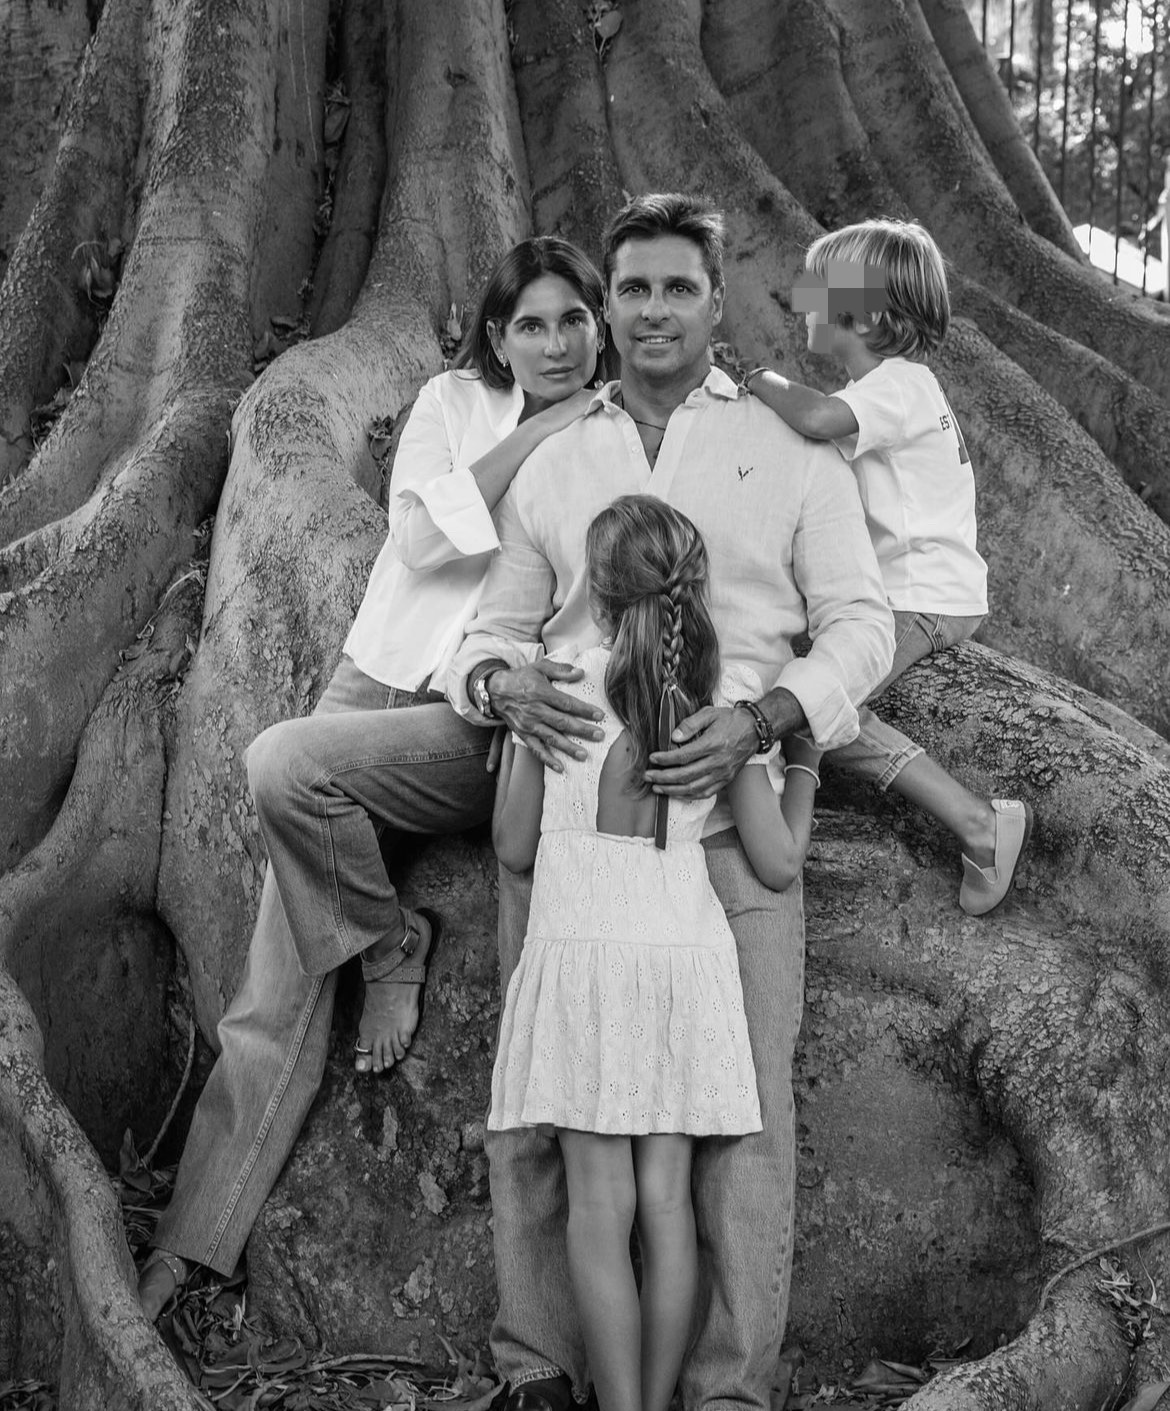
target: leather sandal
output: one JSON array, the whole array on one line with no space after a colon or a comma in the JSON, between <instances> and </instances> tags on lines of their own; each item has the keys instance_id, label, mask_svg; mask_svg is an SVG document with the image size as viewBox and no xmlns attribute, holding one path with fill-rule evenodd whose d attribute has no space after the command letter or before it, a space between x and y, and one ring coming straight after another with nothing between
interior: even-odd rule
<instances>
[{"instance_id":1,"label":"leather sandal","mask_svg":"<svg viewBox=\"0 0 1170 1411\"><path fill-rule=\"evenodd\" d=\"M361 971L367 990L367 1004L372 986L419 985L417 1019L409 1037L402 1044L408 1046L422 1019L425 997L425 983L428 965L441 932L441 920L437 913L426 907L412 910L403 909L405 932L401 942L382 956L370 958L370 947L361 955ZM354 1045L355 1071L361 1076L373 1072L372 1055L374 1047L361 1044L360 1036ZM421 946L424 952L425 959L413 959Z\"/></svg>"},{"instance_id":2,"label":"leather sandal","mask_svg":"<svg viewBox=\"0 0 1170 1411\"><path fill-rule=\"evenodd\" d=\"M139 1272L137 1293L144 1312L153 1323L188 1282L196 1266L180 1257L160 1248L154 1248ZM167 1270L173 1282L171 1289L155 1307L155 1297L151 1297L149 1302L143 1301L144 1285L149 1283L148 1276L151 1270L161 1266Z\"/></svg>"}]
</instances>

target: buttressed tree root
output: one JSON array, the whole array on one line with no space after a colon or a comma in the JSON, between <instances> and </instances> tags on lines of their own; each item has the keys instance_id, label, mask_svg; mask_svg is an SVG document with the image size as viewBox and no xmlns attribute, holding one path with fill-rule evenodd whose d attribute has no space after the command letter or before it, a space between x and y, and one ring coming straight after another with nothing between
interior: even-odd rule
<instances>
[{"instance_id":1,"label":"buttressed tree root","mask_svg":"<svg viewBox=\"0 0 1170 1411\"><path fill-rule=\"evenodd\" d=\"M993 609L979 640L909 672L882 709L976 792L1028 799L1038 822L1017 890L999 913L975 922L957 910L957 856L938 828L832 772L807 874L809 945L805 1027L797 1064L799 1202L790 1335L825 1365L877 1349L908 1362L972 1335L967 1361L923 1387L909 1405L981 1411L1093 1411L1169 1374L1170 1347L1148 1291L1168 1278L1168 1027L1170 558L1166 317L1108 287L1076 257L1063 215L1018 141L956 0L630 0L608 7L569 0L344 0L340 6L260 0L106 0L49 179L0 288L0 868L3 1025L19 1037L20 1067L0 1061L0 1184L16 1194L0 1236L24 1254L0 1279L0 1308L17 1306L14 1277L43 1280L48 1255L16 1148L33 1130L21 1098L47 1075L106 1157L124 1123L149 1140L173 1078L166 1007L183 954L197 1023L208 1043L242 966L265 863L241 763L249 740L270 721L311 709L329 676L384 532L385 483L368 436L401 422L422 379L439 369L452 324L502 249L529 230L557 231L598 252L605 218L627 191L689 187L726 210L730 240L722 352L831 389L839 372L810 357L789 294L808 244L824 227L878 212L922 218L953 263L958 320L936 364L973 452ZM493 862L482 838L425 845L404 868L405 893L437 902L449 922L418 1044L388 1082L358 1086L341 1056L250 1244L250 1306L307 1340L442 1356L440 1335L481 1342L493 1296L482 1119L495 1019ZM0 1378L98 1356L61 1264L62 1323L27 1317L15 1346L0 1339ZM77 247L116 238L123 246L107 313L77 302ZM164 1052L160 1081L137 1088L109 1046L81 1061L103 1003L112 1033ZM57 388L64 361L87 364L58 424L32 453L28 414ZM252 378L273 317L308 334ZM185 576L200 525L216 514L206 578ZM99 1223L108 1266L129 1273L107 1210ZM120 1302L117 1327L159 1352L149 1333Z\"/></svg>"},{"instance_id":2,"label":"buttressed tree root","mask_svg":"<svg viewBox=\"0 0 1170 1411\"><path fill-rule=\"evenodd\" d=\"M839 225L874 215L913 219L914 207L892 184L853 105L842 69L836 30L819 0L796 0L788 7L752 7L749 0L732 0L709 10L702 29L702 51L741 131L786 186L823 225ZM986 285L965 276L966 263L957 259L952 266L952 303L956 314L973 320L989 338L1084 427L1161 518L1170 517L1170 478L1162 448L1170 434L1170 413L1163 398L1098 353L1032 317ZM943 27L949 39L961 19L978 55L959 45L955 60L963 67L976 57L988 68L986 57L957 0L958 18L949 14ZM834 372L818 359L803 370L821 390L832 390ZM999 80L992 74L978 89L1006 103ZM750 46L742 41L750 18L757 41ZM827 102L835 116L831 124L821 120ZM1013 115L1010 121L1019 141L1023 140ZM801 56L799 64L788 59L795 49ZM785 82L774 82L782 64ZM1025 144L1029 167L1036 160Z\"/></svg>"}]
</instances>

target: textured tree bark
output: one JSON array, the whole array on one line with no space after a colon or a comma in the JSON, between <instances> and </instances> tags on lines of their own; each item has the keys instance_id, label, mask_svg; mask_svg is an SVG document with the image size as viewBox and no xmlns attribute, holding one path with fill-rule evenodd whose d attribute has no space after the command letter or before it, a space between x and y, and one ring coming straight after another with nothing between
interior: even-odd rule
<instances>
[{"instance_id":1,"label":"textured tree bark","mask_svg":"<svg viewBox=\"0 0 1170 1411\"><path fill-rule=\"evenodd\" d=\"M1074 235L1071 223L1056 197L1015 116L1005 90L962 5L962 0L917 0L938 49L939 58L957 89L963 106L973 122L994 165L1030 228L1081 264L1085 258Z\"/></svg>"},{"instance_id":2,"label":"textured tree bark","mask_svg":"<svg viewBox=\"0 0 1170 1411\"><path fill-rule=\"evenodd\" d=\"M61 129L57 159L0 288L0 1034L20 1030L19 1061L0 1062L0 1184L32 1203L1 1226L0 1314L48 1288L39 1201L68 1185L41 1141L19 1135L22 1094L65 1101L107 1159L127 1125L145 1145L175 1080L173 1004L187 1004L209 1044L243 962L265 862L242 768L247 743L270 721L311 710L331 671L385 529L370 426L399 418L442 359L441 335L506 245L531 230L563 233L599 255L604 221L628 191L702 190L726 211L730 241L723 340L742 362L774 361L827 390L841 373L809 355L789 294L808 243L826 226L881 212L921 218L951 259L958 321L936 362L974 458L993 609L980 640L912 670L881 708L975 791L1028 798L1039 820L1017 893L994 917L974 922L956 909L958 860L936 826L826 767L826 805L808 869L809 979L797 1074L800 1192L791 1335L825 1363L878 1351L909 1361L972 1332L971 1362L927 1385L913 1406L1087 1409L1165 1374L1169 1350L1159 1324L1136 1351L1091 1262L1061 1280L1040 1308L1043 1282L1074 1257L1164 1219L1170 1145L1166 958L1170 924L1170 559L1166 316L1114 295L1073 258L1066 222L1021 144L956 4L933 0L628 0L607 13L573 0L344 0L334 32L325 0L206 0L199 5L107 0ZM438 903L448 919L418 1043L389 1081L356 1087L343 1052L353 1019L348 979L324 1095L252 1238L249 1301L277 1327L346 1351L376 1345L441 1357L440 1335L481 1341L494 1299L481 1125L495 1021L493 863L482 837L424 846L398 862L406 894ZM0 1378L34 1368L74 1385L93 1327L63 1357L61 1320L26 1318L19 1336L0 1336ZM78 247L125 245L106 315L79 293ZM29 414L60 387L66 360L80 380L56 426L33 452ZM1135 1275L1170 1276L1170 1246L1153 1238L1114 1256ZM274 319L311 334L252 375ZM164 1404L123 1369L127 1405Z\"/></svg>"},{"instance_id":3,"label":"textured tree bark","mask_svg":"<svg viewBox=\"0 0 1170 1411\"><path fill-rule=\"evenodd\" d=\"M915 209L891 185L854 110L839 63L836 32L823 6L812 0L795 0L788 6L760 6L753 0L733 0L707 10L702 33L703 52L740 128L778 177L826 227L864 219L876 212L899 218L914 219ZM1070 413L1164 520L1170 513L1164 446L1170 430L1165 401L1108 359L1027 314L984 284L964 276L966 264L953 262L952 300L955 312L976 322L989 339ZM815 359L807 370L811 380L830 391L832 373ZM982 54L960 4L956 19L948 4L947 32L952 41L960 19ZM993 93L1003 101L1002 87L992 72ZM959 57L965 65L973 59L964 47Z\"/></svg>"},{"instance_id":4,"label":"textured tree bark","mask_svg":"<svg viewBox=\"0 0 1170 1411\"><path fill-rule=\"evenodd\" d=\"M63 364L88 357L96 331L96 312L86 296L83 278L89 253L100 262L108 259L110 242L123 238L127 195L141 122L140 102L142 29L147 8L143 0L110 0L76 85L50 179L32 213L0 287L0 486L26 466L33 447L29 414L39 402L46 401L62 383ZM40 47L25 33L30 63Z\"/></svg>"},{"instance_id":5,"label":"textured tree bark","mask_svg":"<svg viewBox=\"0 0 1170 1411\"><path fill-rule=\"evenodd\" d=\"M1160 394L1167 392L1165 347L1170 326L1162 315L1114 289L1094 271L1064 255L1022 223L1017 209L985 151L971 141L970 118L953 103L954 90L938 82L928 52L922 47L911 4L869 6L865 0L826 0L826 9L849 40L839 48L844 82L877 158L912 210L930 213L930 221L964 268L1027 312L1109 357Z\"/></svg>"},{"instance_id":6,"label":"textured tree bark","mask_svg":"<svg viewBox=\"0 0 1170 1411\"><path fill-rule=\"evenodd\" d=\"M5 56L0 93L0 124L7 138L0 160L0 278L27 223L53 163L62 120L91 31L91 17L85 0L69 0L55 7L33 7L6 2L0 6L0 50Z\"/></svg>"},{"instance_id":7,"label":"textured tree bark","mask_svg":"<svg viewBox=\"0 0 1170 1411\"><path fill-rule=\"evenodd\" d=\"M387 63L393 99L388 115L391 186L373 259L352 318L333 335L292 349L251 389L233 418L233 472L219 506L218 523L233 526L213 541L201 645L180 704L183 726L168 782L169 829L163 834L160 911L189 955L200 1022L209 1030L233 989L258 896L263 861L248 798L242 753L263 724L309 709L327 680L385 531L376 508L353 481L372 472L365 432L375 419L403 411L422 380L441 366L436 333L451 303L463 305L494 259L527 226L526 177L501 28L469 7L456 17L419 2L400 7Z\"/></svg>"}]
</instances>

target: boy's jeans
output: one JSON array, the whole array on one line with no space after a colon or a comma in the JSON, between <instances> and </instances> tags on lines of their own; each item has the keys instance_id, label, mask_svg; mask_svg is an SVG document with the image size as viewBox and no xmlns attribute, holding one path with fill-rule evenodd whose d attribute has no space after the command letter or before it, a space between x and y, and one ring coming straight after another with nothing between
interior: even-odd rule
<instances>
[{"instance_id":1,"label":"boy's jeans","mask_svg":"<svg viewBox=\"0 0 1170 1411\"><path fill-rule=\"evenodd\" d=\"M881 790L887 789L905 765L924 752L921 747L884 722L866 705L859 709L859 735L853 742L830 753L832 762L872 782ZM962 617L894 611L895 652L890 671L868 700L874 701L915 662L968 639L984 620L983 616Z\"/></svg>"},{"instance_id":2,"label":"boy's jeans","mask_svg":"<svg viewBox=\"0 0 1170 1411\"><path fill-rule=\"evenodd\" d=\"M492 732L463 722L445 702L386 687L366 676L344 656L312 717L280 723L263 732L248 753L249 777L271 859L241 985L217 1029L222 1051L197 1105L169 1205L151 1243L226 1275L233 1270L262 1204L291 1150L323 1076L334 1000L336 966L377 939L403 930L400 910L377 844L382 827L427 834L460 831L490 817L495 780L484 768Z\"/></svg>"},{"instance_id":3,"label":"boy's jeans","mask_svg":"<svg viewBox=\"0 0 1170 1411\"><path fill-rule=\"evenodd\" d=\"M699 1241L700 1285L691 1343L680 1380L687 1411L766 1408L786 1321L791 1268L795 1150L791 1063L803 1005L804 923L800 880L782 895L763 887L749 865L733 829L704 840L708 871L735 935L761 1106L763 1132L742 1137L698 1139L695 1149L693 1188ZM514 1386L565 1371L582 1397L589 1378L568 1275L565 1239L567 1208L563 1168L555 1138L527 1130L487 1133L500 1306L491 1339L498 1372ZM500 991L505 994L526 930L530 882L500 869Z\"/></svg>"}]
</instances>

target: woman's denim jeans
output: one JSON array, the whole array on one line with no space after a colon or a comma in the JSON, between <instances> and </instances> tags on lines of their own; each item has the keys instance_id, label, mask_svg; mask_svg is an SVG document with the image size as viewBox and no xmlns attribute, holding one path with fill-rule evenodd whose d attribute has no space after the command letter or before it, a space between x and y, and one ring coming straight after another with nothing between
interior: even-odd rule
<instances>
[{"instance_id":1,"label":"woman's denim jeans","mask_svg":"<svg viewBox=\"0 0 1170 1411\"><path fill-rule=\"evenodd\" d=\"M693 1411L766 1411L786 1321L792 1257L795 1150L792 1060L803 1007L804 925L801 880L782 894L765 888L752 871L733 829L704 840L709 875L735 935L761 1106L762 1132L742 1137L701 1139L696 1143L693 1176L701 1278L691 1340L681 1378L683 1404ZM498 1370L514 1386L565 1371L582 1397L589 1378L569 1280L565 1242L567 1206L563 1169L556 1139L533 1129L486 1133L500 1304L490 1342ZM518 960L527 922L529 882L500 869L500 965L502 993Z\"/></svg>"},{"instance_id":2,"label":"woman's denim jeans","mask_svg":"<svg viewBox=\"0 0 1170 1411\"><path fill-rule=\"evenodd\" d=\"M859 710L859 735L852 743L832 752L830 757L833 763L865 778L883 790L887 789L906 764L923 753L921 747L884 722L866 705ZM984 620L982 616L962 617L894 611L895 652L890 672L868 699L875 700L914 663L969 638Z\"/></svg>"},{"instance_id":3,"label":"woman's denim jeans","mask_svg":"<svg viewBox=\"0 0 1170 1411\"><path fill-rule=\"evenodd\" d=\"M238 1261L257 1214L291 1150L323 1077L338 965L384 935L401 936L403 924L395 891L387 877L378 842L383 827L429 835L463 830L490 818L495 780L485 769L492 732L462 721L444 700L386 688L343 657L313 716L275 725L260 735L248 753L249 778L270 860L256 925L240 987L217 1029L221 1052L197 1105L170 1203L152 1243L227 1276Z\"/></svg>"}]
</instances>

